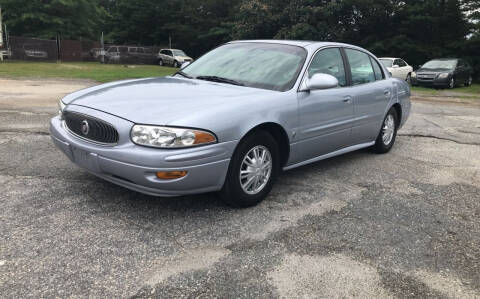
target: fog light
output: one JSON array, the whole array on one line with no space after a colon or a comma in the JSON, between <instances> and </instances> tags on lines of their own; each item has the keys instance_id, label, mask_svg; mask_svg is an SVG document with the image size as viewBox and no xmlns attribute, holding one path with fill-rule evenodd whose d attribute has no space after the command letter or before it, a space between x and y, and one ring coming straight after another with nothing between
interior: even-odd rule
<instances>
[{"instance_id":1,"label":"fog light","mask_svg":"<svg viewBox=\"0 0 480 299\"><path fill-rule=\"evenodd\" d=\"M181 178L187 175L187 171L167 171L169 172L162 171L158 171L160 172L156 172L156 174L157 178L161 179L165 179L167 180L172 179L176 179Z\"/></svg>"}]
</instances>

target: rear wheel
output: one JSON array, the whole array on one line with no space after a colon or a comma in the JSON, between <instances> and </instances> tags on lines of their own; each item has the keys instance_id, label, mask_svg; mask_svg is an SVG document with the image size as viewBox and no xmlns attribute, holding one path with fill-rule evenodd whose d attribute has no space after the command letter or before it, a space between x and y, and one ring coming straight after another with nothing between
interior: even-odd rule
<instances>
[{"instance_id":1,"label":"rear wheel","mask_svg":"<svg viewBox=\"0 0 480 299\"><path fill-rule=\"evenodd\" d=\"M271 190L279 172L280 164L278 145L273 137L268 133L264 131L258 131L249 135L240 143L231 160L226 180L220 194L225 203L231 206L243 208L253 206L265 199Z\"/></svg>"},{"instance_id":2,"label":"rear wheel","mask_svg":"<svg viewBox=\"0 0 480 299\"><path fill-rule=\"evenodd\" d=\"M163 60L161 59L159 59L158 64L159 66L163 66L164 64Z\"/></svg>"},{"instance_id":3,"label":"rear wheel","mask_svg":"<svg viewBox=\"0 0 480 299\"><path fill-rule=\"evenodd\" d=\"M466 87L467 85L467 87L472 85L472 81L473 81L471 74L465 84Z\"/></svg>"},{"instance_id":4,"label":"rear wheel","mask_svg":"<svg viewBox=\"0 0 480 299\"><path fill-rule=\"evenodd\" d=\"M373 148L377 153L386 153L390 151L393 146L395 142L397 132L398 116L395 108L392 107L389 111L385 117L382 127L374 145Z\"/></svg>"}]
</instances>

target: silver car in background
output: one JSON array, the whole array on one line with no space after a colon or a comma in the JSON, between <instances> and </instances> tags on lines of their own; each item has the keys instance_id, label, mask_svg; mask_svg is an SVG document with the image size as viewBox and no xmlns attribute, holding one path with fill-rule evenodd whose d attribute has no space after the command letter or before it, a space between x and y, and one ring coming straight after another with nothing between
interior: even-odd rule
<instances>
[{"instance_id":1,"label":"silver car in background","mask_svg":"<svg viewBox=\"0 0 480 299\"><path fill-rule=\"evenodd\" d=\"M157 61L158 65L163 66L172 66L176 68L180 67L183 63L187 62L191 62L194 60L186 54L182 50L174 49L161 49L158 54L157 57Z\"/></svg>"},{"instance_id":2,"label":"silver car in background","mask_svg":"<svg viewBox=\"0 0 480 299\"><path fill-rule=\"evenodd\" d=\"M238 207L253 206L267 197L279 172L370 146L378 153L387 153L394 144L397 131L407 120L410 109L410 89L405 81L392 78L374 55L364 49L347 44L324 42L258 40L232 42L218 47L169 77L132 80L110 83L81 90L66 96L60 102L60 114L51 120L51 136L55 145L79 166L104 179L127 188L151 195L170 196L217 191L228 204Z\"/></svg>"}]
</instances>

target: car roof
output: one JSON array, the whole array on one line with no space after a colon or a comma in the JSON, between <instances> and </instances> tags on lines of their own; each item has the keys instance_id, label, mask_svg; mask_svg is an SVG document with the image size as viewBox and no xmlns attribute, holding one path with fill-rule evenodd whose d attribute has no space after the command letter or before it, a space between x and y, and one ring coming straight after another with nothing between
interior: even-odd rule
<instances>
[{"instance_id":1,"label":"car roof","mask_svg":"<svg viewBox=\"0 0 480 299\"><path fill-rule=\"evenodd\" d=\"M304 40L284 40L270 39L267 39L263 40L239 40L228 42L231 43L262 43L281 44L297 46L304 47L304 48L308 46L319 46L317 47L324 46L354 46L348 44L333 42L318 41Z\"/></svg>"},{"instance_id":2,"label":"car roof","mask_svg":"<svg viewBox=\"0 0 480 299\"><path fill-rule=\"evenodd\" d=\"M459 60L459 58L433 58L435 59L431 59L430 61L437 60L443 61L452 60Z\"/></svg>"}]
</instances>

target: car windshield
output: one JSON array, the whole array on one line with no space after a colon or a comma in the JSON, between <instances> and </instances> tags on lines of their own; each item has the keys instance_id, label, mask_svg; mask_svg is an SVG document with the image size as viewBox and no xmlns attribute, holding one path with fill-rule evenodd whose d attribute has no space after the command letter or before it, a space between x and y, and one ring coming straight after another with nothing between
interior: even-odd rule
<instances>
[{"instance_id":1,"label":"car windshield","mask_svg":"<svg viewBox=\"0 0 480 299\"><path fill-rule=\"evenodd\" d=\"M423 65L422 68L429 69L451 69L455 68L456 64L456 60L431 60Z\"/></svg>"},{"instance_id":2,"label":"car windshield","mask_svg":"<svg viewBox=\"0 0 480 299\"><path fill-rule=\"evenodd\" d=\"M389 59L379 59L382 64L386 67L392 67L393 63L393 60Z\"/></svg>"},{"instance_id":3,"label":"car windshield","mask_svg":"<svg viewBox=\"0 0 480 299\"><path fill-rule=\"evenodd\" d=\"M192 77L212 76L235 81L244 86L280 91L285 91L292 88L304 63L307 54L305 49L295 46L278 44L256 43L234 43L219 47L209 52L185 68L182 72Z\"/></svg>"},{"instance_id":4,"label":"car windshield","mask_svg":"<svg viewBox=\"0 0 480 299\"><path fill-rule=\"evenodd\" d=\"M188 56L181 50L172 50L173 54L173 55L178 56Z\"/></svg>"}]
</instances>

